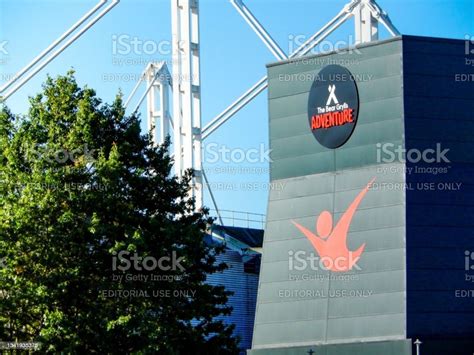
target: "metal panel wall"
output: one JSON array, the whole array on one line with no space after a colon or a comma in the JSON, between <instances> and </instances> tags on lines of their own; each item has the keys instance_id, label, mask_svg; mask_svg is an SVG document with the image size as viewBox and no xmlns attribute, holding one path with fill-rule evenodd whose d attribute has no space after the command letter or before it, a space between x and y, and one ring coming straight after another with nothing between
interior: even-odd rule
<instances>
[{"instance_id":1,"label":"metal panel wall","mask_svg":"<svg viewBox=\"0 0 474 355\"><path fill-rule=\"evenodd\" d=\"M408 161L406 167L412 170L406 176L411 188L407 193L407 277L408 289L407 300L408 322L408 336L418 337L424 341L424 354L439 354L440 338L446 339L441 343L447 344L449 338L473 339L474 333L474 298L462 296L460 290L472 290L474 271L465 269L465 250L474 251L474 137L474 80L462 80L461 74L474 76L474 66L468 62L474 63L473 45L466 41L425 38L404 36L403 48L404 66L405 123L406 149L434 149L437 143L443 149L449 149L446 155L449 162L432 163ZM472 354L474 350L474 341L469 344L458 340L445 349L451 354ZM432 350L428 352L426 346L431 346ZM438 172L432 169L443 169ZM415 172L430 169L425 172Z\"/></svg>"},{"instance_id":2,"label":"metal panel wall","mask_svg":"<svg viewBox=\"0 0 474 355\"><path fill-rule=\"evenodd\" d=\"M228 303L233 309L231 315L221 318L228 324L234 324L235 328L234 335L240 337L239 347L244 350L251 348L254 318L257 294L258 274L244 272L244 264L241 254L231 250L227 250L216 258L218 263L225 262L229 268L221 273L212 274L208 276L207 283L214 285L224 285L227 291L235 292L229 299Z\"/></svg>"},{"instance_id":3,"label":"metal panel wall","mask_svg":"<svg viewBox=\"0 0 474 355\"><path fill-rule=\"evenodd\" d=\"M282 184L283 188L270 193L259 287L252 353L259 354L273 353L284 354L307 352L311 346L317 346L325 354L403 354L409 351L406 341L405 213L405 194L403 188L386 189L385 185L401 186L405 183L404 163L382 164L377 160L376 143L403 145L402 43L398 39L369 44L348 52L316 56L269 66L269 81L270 143L272 151L271 180ZM318 143L309 128L307 112L308 94L315 75L328 64L344 65L356 78L360 99L360 110L358 122L353 134L346 144L337 149L327 149ZM368 192L358 208L350 227L347 242L349 249L354 250L366 242L366 250L358 263L360 270L337 273L321 269L315 270L308 266L297 271L290 260L296 251L309 255L315 252L310 242L291 222L295 221L314 232L318 214L326 210L332 212L335 224L355 197L375 176L376 184ZM329 346L361 341L368 346ZM397 339L402 342L384 342L376 342Z\"/></svg>"}]
</instances>

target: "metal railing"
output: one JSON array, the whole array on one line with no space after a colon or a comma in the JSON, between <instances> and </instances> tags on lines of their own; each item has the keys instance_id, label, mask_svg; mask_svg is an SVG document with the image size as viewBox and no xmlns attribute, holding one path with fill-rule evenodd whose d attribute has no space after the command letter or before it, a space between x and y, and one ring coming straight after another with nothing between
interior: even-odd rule
<instances>
[{"instance_id":1,"label":"metal railing","mask_svg":"<svg viewBox=\"0 0 474 355\"><path fill-rule=\"evenodd\" d=\"M210 216L216 218L214 224L221 225L220 220L222 220L223 225L226 226L238 227L247 228L264 229L265 223L265 215L263 214L249 212L229 210L220 210L210 209Z\"/></svg>"}]
</instances>

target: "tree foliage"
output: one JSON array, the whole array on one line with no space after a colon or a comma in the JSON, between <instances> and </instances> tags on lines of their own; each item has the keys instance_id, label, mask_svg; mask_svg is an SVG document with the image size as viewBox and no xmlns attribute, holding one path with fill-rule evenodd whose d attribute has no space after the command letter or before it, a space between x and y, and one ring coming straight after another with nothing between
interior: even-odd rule
<instances>
[{"instance_id":1,"label":"tree foliage","mask_svg":"<svg viewBox=\"0 0 474 355\"><path fill-rule=\"evenodd\" d=\"M172 176L172 160L168 154L169 143L154 148L149 136L141 134L139 117L126 115L120 94L111 105L102 103L91 88L79 88L72 71L65 76L47 80L41 93L30 99L29 113L24 117L16 117L4 106L0 111L0 258L3 262L0 266L0 339L19 342L38 341L46 352L137 353L192 354L235 353L237 348L231 327L215 319L232 311L226 305L228 294L223 288L205 284L206 274L222 271L225 266L216 262L216 256L221 250L204 243L203 234L211 222L206 211L194 212L194 200L186 198L193 172L180 179ZM127 271L114 270L113 265L127 265L119 257L121 252L132 256L161 258L175 256L184 258L180 263L185 270L137 270L133 266ZM154 276L156 281L139 279L144 275ZM124 279L133 276L135 280Z\"/></svg>"}]
</instances>

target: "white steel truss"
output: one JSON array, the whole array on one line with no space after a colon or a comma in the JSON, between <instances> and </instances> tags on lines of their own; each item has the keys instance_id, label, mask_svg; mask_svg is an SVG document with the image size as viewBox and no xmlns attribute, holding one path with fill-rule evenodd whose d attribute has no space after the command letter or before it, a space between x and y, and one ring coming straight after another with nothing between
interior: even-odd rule
<instances>
[{"instance_id":1,"label":"white steel truss","mask_svg":"<svg viewBox=\"0 0 474 355\"><path fill-rule=\"evenodd\" d=\"M202 180L203 170L201 157L202 141L221 126L268 87L267 75L262 78L221 113L211 120L205 127L201 129L199 62L199 5L198 0L171 0L172 11L173 53L173 77L179 80L179 85L173 86L173 105L175 170L179 177L184 170L190 168L194 169L196 176L192 191L190 195L196 198L196 209L202 208ZM285 60L306 55L350 17L354 17L355 25L356 43L370 42L378 39L378 22L382 23L393 37L400 34L393 25L387 15L374 0L353 0L345 6L336 16L295 51L288 56L284 52L241 0L229 0L234 7L278 60ZM216 205L211 191L212 202Z\"/></svg>"},{"instance_id":2,"label":"white steel truss","mask_svg":"<svg viewBox=\"0 0 474 355\"><path fill-rule=\"evenodd\" d=\"M147 126L155 145L162 144L170 134L170 122L172 125L169 102L170 90L172 86L171 76L165 62L160 62L156 63L149 63L124 104L125 108L129 106L132 99L136 93L141 83L145 81L147 84L145 92L141 96L131 114L137 113L142 103L147 99ZM159 126L159 135L155 130Z\"/></svg>"},{"instance_id":3,"label":"white steel truss","mask_svg":"<svg viewBox=\"0 0 474 355\"><path fill-rule=\"evenodd\" d=\"M355 17L356 39L356 43L369 42L378 39L378 30L374 31L374 27L378 28L377 21L380 21L387 29L392 36L396 36L400 34L393 25L385 12L384 13L374 0L354 0L349 3L330 21L291 54L282 58L278 46L273 40L270 35L264 36L262 30L257 29L256 23L260 24L247 7L243 4L242 0L229 0L238 10L238 11L251 26L264 43L272 52L278 60L290 59L307 55L308 53L347 20L353 16ZM267 79L267 75L261 79L222 112L209 122L202 130L202 138L205 139L213 132L231 118L239 111L265 90L268 84ZM370 12L371 22L364 21ZM370 36L362 36L363 33L370 33ZM365 17L359 15L362 11Z\"/></svg>"},{"instance_id":4,"label":"white steel truss","mask_svg":"<svg viewBox=\"0 0 474 355\"><path fill-rule=\"evenodd\" d=\"M169 102L170 88L172 85L171 76L165 62L162 62L157 65L153 64L150 65L146 75L147 82L150 89L147 95L147 115L149 131L150 131L155 145L163 144L165 140L170 134L170 127L171 117L169 109ZM159 128L159 135L156 131L157 125Z\"/></svg>"},{"instance_id":5,"label":"white steel truss","mask_svg":"<svg viewBox=\"0 0 474 355\"><path fill-rule=\"evenodd\" d=\"M200 74L200 44L199 21L199 0L171 0L172 26L172 39L173 63L172 67L173 79L173 101L174 151L175 173L178 177L182 176L187 169L194 169L194 176L189 196L195 198L196 204L196 209L200 209L203 205L202 149L201 122L201 97Z\"/></svg>"},{"instance_id":6,"label":"white steel truss","mask_svg":"<svg viewBox=\"0 0 474 355\"><path fill-rule=\"evenodd\" d=\"M200 209L203 205L202 141L231 118L268 87L267 76L263 77L221 113L215 117L202 129L201 122L200 38L199 26L199 0L171 0L172 34L172 79L165 63L150 63L145 70L125 103L126 108L142 82L146 80L147 88L135 108L135 113L146 97L148 126L151 130L155 144L162 143L170 131L169 123L173 126L173 140L175 167L175 174L180 178L187 169L193 169L195 174L189 196L196 199L196 209ZM285 60L306 55L350 17L354 17L356 40L356 44L377 40L379 35L378 24L382 23L393 37L400 34L391 22L388 16L374 0L351 0L337 15L290 55L284 52L241 0L229 0L234 7L278 60ZM110 0L101 0L76 23L29 64L13 77L13 79L0 88L0 100L6 100L89 29L115 6L121 0L113 0L103 11L90 21L62 46L51 54L53 50L104 6ZM169 93L171 87L173 95L172 118L169 113ZM15 84L24 75L39 64L26 78ZM158 138L155 128L159 123L160 133Z\"/></svg>"}]
</instances>

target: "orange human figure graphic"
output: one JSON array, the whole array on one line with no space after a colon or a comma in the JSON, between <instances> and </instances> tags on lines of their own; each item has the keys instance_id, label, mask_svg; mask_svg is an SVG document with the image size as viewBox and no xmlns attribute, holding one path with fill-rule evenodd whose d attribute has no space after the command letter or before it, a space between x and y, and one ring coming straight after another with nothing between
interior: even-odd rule
<instances>
[{"instance_id":1,"label":"orange human figure graphic","mask_svg":"<svg viewBox=\"0 0 474 355\"><path fill-rule=\"evenodd\" d=\"M353 216L362 200L375 179L374 177L358 195L350 205L340 219L333 229L333 219L332 214L328 211L323 211L319 216L317 220L316 227L317 235L294 221L291 221L308 239L318 253L325 268L334 272L343 272L351 270L360 258L365 248L365 243L361 245L356 251L350 251L347 246L347 235Z\"/></svg>"}]
</instances>

